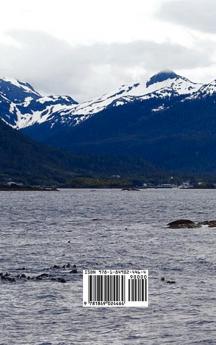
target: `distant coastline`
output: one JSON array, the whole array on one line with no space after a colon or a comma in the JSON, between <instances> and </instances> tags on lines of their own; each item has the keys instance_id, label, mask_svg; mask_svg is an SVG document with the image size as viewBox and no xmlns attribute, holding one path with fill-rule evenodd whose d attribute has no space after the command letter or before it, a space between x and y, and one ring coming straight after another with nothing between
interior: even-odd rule
<instances>
[{"instance_id":1,"label":"distant coastline","mask_svg":"<svg viewBox=\"0 0 216 345\"><path fill-rule=\"evenodd\" d=\"M48 187L32 186L20 186L16 185L10 186L4 185L0 185L0 191L57 191L59 190L55 187Z\"/></svg>"}]
</instances>

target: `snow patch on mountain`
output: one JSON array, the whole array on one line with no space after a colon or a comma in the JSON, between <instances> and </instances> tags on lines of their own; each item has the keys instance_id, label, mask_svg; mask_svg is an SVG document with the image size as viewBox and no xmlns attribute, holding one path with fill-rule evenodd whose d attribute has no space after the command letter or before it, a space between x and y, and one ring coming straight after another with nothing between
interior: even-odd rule
<instances>
[{"instance_id":1,"label":"snow patch on mountain","mask_svg":"<svg viewBox=\"0 0 216 345\"><path fill-rule=\"evenodd\" d=\"M215 80L210 83L202 85L200 89L196 92L186 98L186 100L203 99L207 97L216 96L216 80Z\"/></svg>"},{"instance_id":2,"label":"snow patch on mountain","mask_svg":"<svg viewBox=\"0 0 216 345\"><path fill-rule=\"evenodd\" d=\"M1 79L0 80L2 82L8 83L7 84L7 89L9 92L10 86L15 87L22 90L23 92L36 95L38 97L42 96L38 93L38 92L34 90L32 86L28 83L17 80L13 78L9 78L5 77ZM1 89L1 84L0 87Z\"/></svg>"},{"instance_id":3,"label":"snow patch on mountain","mask_svg":"<svg viewBox=\"0 0 216 345\"><path fill-rule=\"evenodd\" d=\"M213 96L211 95L216 94L216 80L214 80L214 81L208 84L201 87L199 91L200 95L205 96Z\"/></svg>"},{"instance_id":4,"label":"snow patch on mountain","mask_svg":"<svg viewBox=\"0 0 216 345\"><path fill-rule=\"evenodd\" d=\"M169 109L169 107L166 107L163 105L159 106L156 108L154 108L153 107L152 112L157 112L162 111L166 109Z\"/></svg>"},{"instance_id":5,"label":"snow patch on mountain","mask_svg":"<svg viewBox=\"0 0 216 345\"><path fill-rule=\"evenodd\" d=\"M30 84L9 78L0 79L0 104L5 103L3 119L8 119L8 124L16 129L20 129L40 124L46 123L51 129L58 125L75 126L95 115L111 107L121 107L129 103L136 102L144 102L148 100L157 100L162 103L151 110L154 112L162 112L165 101L177 100L184 101L185 99L199 97L206 95L211 95L216 92L216 81L207 85L191 82L189 79L182 77L171 71L163 71L153 76L148 80L142 83L136 83L129 85L123 85L118 89L86 102L79 104L69 96L44 96L35 91Z\"/></svg>"},{"instance_id":6,"label":"snow patch on mountain","mask_svg":"<svg viewBox=\"0 0 216 345\"><path fill-rule=\"evenodd\" d=\"M161 73L164 77L164 71L154 76L148 81L145 83L138 83L127 86L123 85L116 91L106 94L99 98L91 101L83 103L74 107L72 111L74 115L90 115L95 114L102 111L111 105L117 106L124 105L126 101L130 102L136 100L144 100L152 98L166 98L172 96L183 96L190 95L199 90L202 84L194 83L187 79L179 76L172 72L172 74L167 74L167 79L161 78ZM118 103L114 102L118 99Z\"/></svg>"}]
</instances>

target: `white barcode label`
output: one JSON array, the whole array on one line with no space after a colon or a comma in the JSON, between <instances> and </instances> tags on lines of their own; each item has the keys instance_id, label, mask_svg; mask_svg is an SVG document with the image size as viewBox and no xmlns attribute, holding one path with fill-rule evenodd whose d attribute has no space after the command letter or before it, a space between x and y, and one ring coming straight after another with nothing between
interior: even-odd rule
<instances>
[{"instance_id":1,"label":"white barcode label","mask_svg":"<svg viewBox=\"0 0 216 345\"><path fill-rule=\"evenodd\" d=\"M148 270L83 270L83 306L86 307L148 307Z\"/></svg>"}]
</instances>

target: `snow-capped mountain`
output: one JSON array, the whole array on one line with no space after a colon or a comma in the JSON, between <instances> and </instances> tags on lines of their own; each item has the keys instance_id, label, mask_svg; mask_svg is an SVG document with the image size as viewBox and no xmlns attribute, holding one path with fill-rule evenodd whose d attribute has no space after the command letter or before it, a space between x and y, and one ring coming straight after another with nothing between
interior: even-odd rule
<instances>
[{"instance_id":1,"label":"snow-capped mountain","mask_svg":"<svg viewBox=\"0 0 216 345\"><path fill-rule=\"evenodd\" d=\"M37 140L55 146L67 149L77 154L90 154L125 156L131 157L135 156L145 160L158 167L191 172L195 170L210 172L216 172L216 115L216 81L204 85L193 82L173 72L166 71L157 74L142 83L135 83L131 85L123 85L118 89L90 101L79 104L69 96L45 96L36 91L29 84L11 79L0 79L0 116L2 120L12 127L19 130Z\"/></svg>"},{"instance_id":2,"label":"snow-capped mountain","mask_svg":"<svg viewBox=\"0 0 216 345\"><path fill-rule=\"evenodd\" d=\"M76 126L93 116L111 107L120 107L135 102L143 103L149 101L154 101L152 107L152 111L159 112L170 106L173 102L199 98L216 93L216 81L206 85L195 83L171 71L165 71L152 76L148 81L141 83L135 83L131 85L123 85L118 89L90 101L79 104L69 96L44 96L35 90L30 84L12 79L6 78L0 79L0 116L5 122L14 128L18 129L22 129L34 126L46 125L47 128L52 129L60 127Z\"/></svg>"},{"instance_id":3,"label":"snow-capped mountain","mask_svg":"<svg viewBox=\"0 0 216 345\"><path fill-rule=\"evenodd\" d=\"M170 97L187 96L192 94L199 90L202 84L194 83L187 79L178 75L173 72L161 72L151 77L147 82L143 83L137 83L130 85L123 85L117 90L110 93L106 94L99 98L82 104L77 106L73 110L74 115L85 115L89 116L95 114L104 110L109 106L120 106L126 103L136 101L143 101L152 98L159 98L162 100Z\"/></svg>"},{"instance_id":4,"label":"snow-capped mountain","mask_svg":"<svg viewBox=\"0 0 216 345\"><path fill-rule=\"evenodd\" d=\"M59 112L64 112L65 107L72 107L77 103L72 97L68 96L42 96L39 92L35 91L33 87L29 84L24 82L9 78L0 79L0 116L4 122L5 122L13 128L20 129L31 126L37 123L38 124L43 123L49 119L49 121L53 120L54 122L57 117Z\"/></svg>"},{"instance_id":5,"label":"snow-capped mountain","mask_svg":"<svg viewBox=\"0 0 216 345\"><path fill-rule=\"evenodd\" d=\"M32 86L28 83L19 81L15 79L9 78L2 78L4 79L0 79L0 94L5 97L12 102L18 103L22 103L23 102L27 99L36 99L40 97L40 94L34 90Z\"/></svg>"},{"instance_id":6,"label":"snow-capped mountain","mask_svg":"<svg viewBox=\"0 0 216 345\"><path fill-rule=\"evenodd\" d=\"M192 95L187 98L190 99L199 99L214 96L216 96L216 80L213 80L211 83L203 85L199 88L197 92L193 93Z\"/></svg>"}]
</instances>

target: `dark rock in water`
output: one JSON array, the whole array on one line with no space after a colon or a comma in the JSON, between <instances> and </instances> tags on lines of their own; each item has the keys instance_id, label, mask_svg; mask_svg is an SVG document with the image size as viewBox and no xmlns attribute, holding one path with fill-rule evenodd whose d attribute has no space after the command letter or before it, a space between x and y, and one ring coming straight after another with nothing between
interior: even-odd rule
<instances>
[{"instance_id":1,"label":"dark rock in water","mask_svg":"<svg viewBox=\"0 0 216 345\"><path fill-rule=\"evenodd\" d=\"M208 225L209 221L203 221L199 223L201 224L199 225Z\"/></svg>"},{"instance_id":2,"label":"dark rock in water","mask_svg":"<svg viewBox=\"0 0 216 345\"><path fill-rule=\"evenodd\" d=\"M4 275L4 273L0 273L0 279L5 282L10 282L11 283L16 282L16 280L13 276L12 278L9 273L5 273Z\"/></svg>"},{"instance_id":3,"label":"dark rock in water","mask_svg":"<svg viewBox=\"0 0 216 345\"><path fill-rule=\"evenodd\" d=\"M26 279L27 278L25 274L21 274L20 278L22 279Z\"/></svg>"},{"instance_id":4,"label":"dark rock in water","mask_svg":"<svg viewBox=\"0 0 216 345\"><path fill-rule=\"evenodd\" d=\"M42 278L40 279L47 278L49 277L49 274L46 273L42 273L44 274L41 274L35 278Z\"/></svg>"},{"instance_id":5,"label":"dark rock in water","mask_svg":"<svg viewBox=\"0 0 216 345\"><path fill-rule=\"evenodd\" d=\"M216 220L211 220L209 221L208 222L208 227L216 227Z\"/></svg>"},{"instance_id":6,"label":"dark rock in water","mask_svg":"<svg viewBox=\"0 0 216 345\"><path fill-rule=\"evenodd\" d=\"M35 277L29 279L38 280L42 280L48 278L49 278L49 274L45 273L41 274Z\"/></svg>"},{"instance_id":7,"label":"dark rock in water","mask_svg":"<svg viewBox=\"0 0 216 345\"><path fill-rule=\"evenodd\" d=\"M199 223L202 225L208 225L208 227L216 227L216 220L208 220L210 221L206 221Z\"/></svg>"},{"instance_id":8,"label":"dark rock in water","mask_svg":"<svg viewBox=\"0 0 216 345\"><path fill-rule=\"evenodd\" d=\"M73 269L69 272L72 273L78 273L76 265L72 265L74 266L72 267Z\"/></svg>"},{"instance_id":9,"label":"dark rock in water","mask_svg":"<svg viewBox=\"0 0 216 345\"><path fill-rule=\"evenodd\" d=\"M55 265L50 268L54 269L58 269L62 268L58 265Z\"/></svg>"},{"instance_id":10,"label":"dark rock in water","mask_svg":"<svg viewBox=\"0 0 216 345\"><path fill-rule=\"evenodd\" d=\"M43 279L41 276L38 276L34 277L35 280L39 281Z\"/></svg>"},{"instance_id":11,"label":"dark rock in water","mask_svg":"<svg viewBox=\"0 0 216 345\"><path fill-rule=\"evenodd\" d=\"M61 283L66 283L66 280L63 278L57 278L57 281Z\"/></svg>"},{"instance_id":12,"label":"dark rock in water","mask_svg":"<svg viewBox=\"0 0 216 345\"><path fill-rule=\"evenodd\" d=\"M32 281L36 282L45 281L54 281L62 283L66 283L67 282L65 278L61 276L65 273L65 274L72 273L78 273L77 267L76 265L72 265L69 263L67 263L63 265L55 265L49 268L56 270L61 270L57 272L59 272L60 277L56 277L57 271L54 272L42 273L38 275L28 275L24 273L20 272L19 273L14 275L10 273L6 272L0 272L0 282L4 283L11 282L23 282Z\"/></svg>"},{"instance_id":13,"label":"dark rock in water","mask_svg":"<svg viewBox=\"0 0 216 345\"><path fill-rule=\"evenodd\" d=\"M3 279L10 283L15 283L16 279L13 277L5 277L5 279Z\"/></svg>"},{"instance_id":14,"label":"dark rock in water","mask_svg":"<svg viewBox=\"0 0 216 345\"><path fill-rule=\"evenodd\" d=\"M161 277L161 281L164 282L165 282L165 277Z\"/></svg>"},{"instance_id":15,"label":"dark rock in water","mask_svg":"<svg viewBox=\"0 0 216 345\"><path fill-rule=\"evenodd\" d=\"M181 219L168 223L168 227L173 229L188 228L198 228L202 226L202 225L206 225L211 228L216 227L216 220L212 220L200 222L194 222L190 220L186 219Z\"/></svg>"},{"instance_id":16,"label":"dark rock in water","mask_svg":"<svg viewBox=\"0 0 216 345\"><path fill-rule=\"evenodd\" d=\"M22 279L26 279L27 278L25 274L20 274L16 275L16 278L20 280Z\"/></svg>"},{"instance_id":17,"label":"dark rock in water","mask_svg":"<svg viewBox=\"0 0 216 345\"><path fill-rule=\"evenodd\" d=\"M135 187L124 187L123 186L122 191L139 191L141 190Z\"/></svg>"},{"instance_id":18,"label":"dark rock in water","mask_svg":"<svg viewBox=\"0 0 216 345\"><path fill-rule=\"evenodd\" d=\"M175 229L186 228L194 228L199 227L199 224L196 223L190 220L186 219L181 219L174 221L167 224L169 228Z\"/></svg>"},{"instance_id":19,"label":"dark rock in water","mask_svg":"<svg viewBox=\"0 0 216 345\"><path fill-rule=\"evenodd\" d=\"M177 283L173 280L167 280L166 283L169 284L174 284Z\"/></svg>"},{"instance_id":20,"label":"dark rock in water","mask_svg":"<svg viewBox=\"0 0 216 345\"><path fill-rule=\"evenodd\" d=\"M68 263L64 265L63 264L62 269L66 269L71 268L71 264L69 263Z\"/></svg>"}]
</instances>

